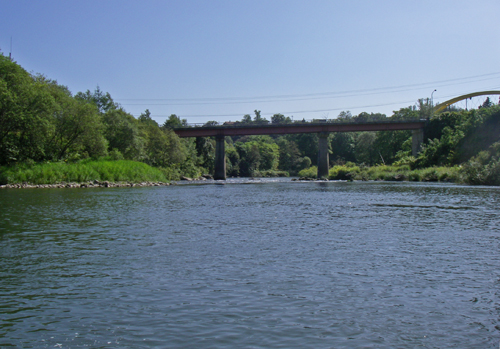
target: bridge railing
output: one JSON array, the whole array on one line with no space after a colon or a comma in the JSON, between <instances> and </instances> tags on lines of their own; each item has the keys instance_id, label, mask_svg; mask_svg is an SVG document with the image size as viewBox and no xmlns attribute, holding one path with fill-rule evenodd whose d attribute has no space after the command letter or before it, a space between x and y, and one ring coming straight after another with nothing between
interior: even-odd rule
<instances>
[{"instance_id":1,"label":"bridge railing","mask_svg":"<svg viewBox=\"0 0 500 349\"><path fill-rule=\"evenodd\" d=\"M428 121L427 119L413 118L408 118L395 120L387 118L388 119L371 120L337 119L312 119L280 123L274 123L270 122L264 123L247 123L239 121L234 122L212 123L187 123L183 125L174 127L177 129L182 128L214 127L222 127L226 128L247 126L251 127L260 126L272 126L295 125L299 126L307 124L308 125L337 124L358 124L389 123L423 122Z\"/></svg>"}]
</instances>

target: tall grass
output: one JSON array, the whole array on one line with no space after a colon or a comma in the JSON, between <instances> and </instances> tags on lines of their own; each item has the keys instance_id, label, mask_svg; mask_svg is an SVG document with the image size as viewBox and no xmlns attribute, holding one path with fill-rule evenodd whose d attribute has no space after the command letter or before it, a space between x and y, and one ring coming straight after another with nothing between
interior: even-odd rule
<instances>
[{"instance_id":1,"label":"tall grass","mask_svg":"<svg viewBox=\"0 0 500 349\"><path fill-rule=\"evenodd\" d=\"M437 182L463 182L463 176L459 167L435 167L413 170L407 165L395 166L388 166L384 165L369 167L360 167L351 163L343 165L336 165L329 169L329 180L365 180L388 181L414 181ZM299 177L313 178L317 178L317 167L313 166L299 172Z\"/></svg>"},{"instance_id":2,"label":"tall grass","mask_svg":"<svg viewBox=\"0 0 500 349\"><path fill-rule=\"evenodd\" d=\"M111 161L105 160L100 160L96 161L84 161L76 163L62 163L62 162L38 164L24 164L11 167L6 167L0 168L0 184L28 183L33 184L54 184L66 182L83 182L96 181L127 182L136 183L149 181L150 182L165 182L168 180L165 175L160 169L154 168L144 163L126 160Z\"/></svg>"}]
</instances>

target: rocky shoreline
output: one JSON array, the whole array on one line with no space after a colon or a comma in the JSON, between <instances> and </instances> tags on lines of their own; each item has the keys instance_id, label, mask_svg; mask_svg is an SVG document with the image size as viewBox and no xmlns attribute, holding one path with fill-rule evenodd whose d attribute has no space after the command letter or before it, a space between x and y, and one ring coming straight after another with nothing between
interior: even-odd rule
<instances>
[{"instance_id":1,"label":"rocky shoreline","mask_svg":"<svg viewBox=\"0 0 500 349\"><path fill-rule=\"evenodd\" d=\"M172 183L162 182L141 182L137 183L125 182L121 182L97 181L78 183L71 182L71 183L44 184L37 184L22 183L1 185L0 189L22 189L45 188L98 188L121 187L138 187L161 186L168 186Z\"/></svg>"},{"instance_id":2,"label":"rocky shoreline","mask_svg":"<svg viewBox=\"0 0 500 349\"><path fill-rule=\"evenodd\" d=\"M121 187L141 187L160 186L164 186L175 185L175 183L163 182L150 182L148 181L135 183L129 182L119 182L101 181L96 180L92 181L80 183L72 182L66 182L54 184L41 184L19 183L12 184L0 185L0 189L22 189L45 188L98 188ZM202 181L210 179L213 179L213 177L209 175L203 175L197 178L180 177L180 181Z\"/></svg>"}]
</instances>

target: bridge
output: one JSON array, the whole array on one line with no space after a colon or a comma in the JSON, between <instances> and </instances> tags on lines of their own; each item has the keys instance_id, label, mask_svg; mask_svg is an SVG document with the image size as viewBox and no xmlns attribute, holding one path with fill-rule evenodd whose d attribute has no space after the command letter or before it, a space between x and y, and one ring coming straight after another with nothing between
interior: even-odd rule
<instances>
[{"instance_id":1,"label":"bridge","mask_svg":"<svg viewBox=\"0 0 500 349\"><path fill-rule=\"evenodd\" d=\"M330 132L346 132L379 131L412 130L412 155L417 154L423 141L423 129L427 120L399 121L373 122L358 122L354 123L342 122L329 122L325 121L321 122L304 123L248 125L243 124L215 126L190 127L174 128L174 132L180 137L216 137L215 168L214 179L222 180L226 180L226 166L225 145L224 140L225 136L262 135L275 135L309 133L317 133L319 136L318 169L317 178L327 178L329 167L329 157L327 137Z\"/></svg>"}]
</instances>

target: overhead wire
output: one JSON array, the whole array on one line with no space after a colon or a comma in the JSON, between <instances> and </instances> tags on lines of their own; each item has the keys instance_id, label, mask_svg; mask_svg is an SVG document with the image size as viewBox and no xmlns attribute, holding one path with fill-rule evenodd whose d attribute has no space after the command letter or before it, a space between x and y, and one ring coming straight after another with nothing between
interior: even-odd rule
<instances>
[{"instance_id":1,"label":"overhead wire","mask_svg":"<svg viewBox=\"0 0 500 349\"><path fill-rule=\"evenodd\" d=\"M443 87L451 84L456 85L498 79L499 72L491 73L459 78L423 83L378 88L354 90L338 92L329 92L302 94L247 97L228 97L206 98L155 99L119 99L116 101L143 101L148 103L120 103L124 105L140 105L157 106L168 105L172 106L177 105L212 105L262 103L279 102L287 102L311 100L343 98L361 96L390 93L404 92L429 88ZM296 114L326 112L381 107L393 105L399 105L407 103L413 103L416 101L405 101L338 108L334 108L311 110L300 110L281 112L283 114ZM229 114L182 115L182 117L196 118L201 117L240 117L242 113L232 113ZM441 98L455 97L457 93L449 96L441 96ZM170 115L151 115L155 117L167 117ZM156 101L162 101L165 103L151 103ZM187 102L185 103L173 103L175 102Z\"/></svg>"},{"instance_id":2,"label":"overhead wire","mask_svg":"<svg viewBox=\"0 0 500 349\"><path fill-rule=\"evenodd\" d=\"M257 103L255 102L265 103L281 101L298 101L337 98L342 98L386 93L403 92L428 88L429 86L436 87L442 87L452 83L455 85L490 80L499 78L493 75L500 75L500 72L474 76L415 84L376 88L370 89L363 89L346 91L328 92L304 94L264 96L244 97L227 97L205 98L189 98L167 99L116 99L123 105L197 105L220 104L236 104ZM144 103L124 103L121 101L141 101ZM152 102L164 102L162 103L150 103Z\"/></svg>"}]
</instances>

